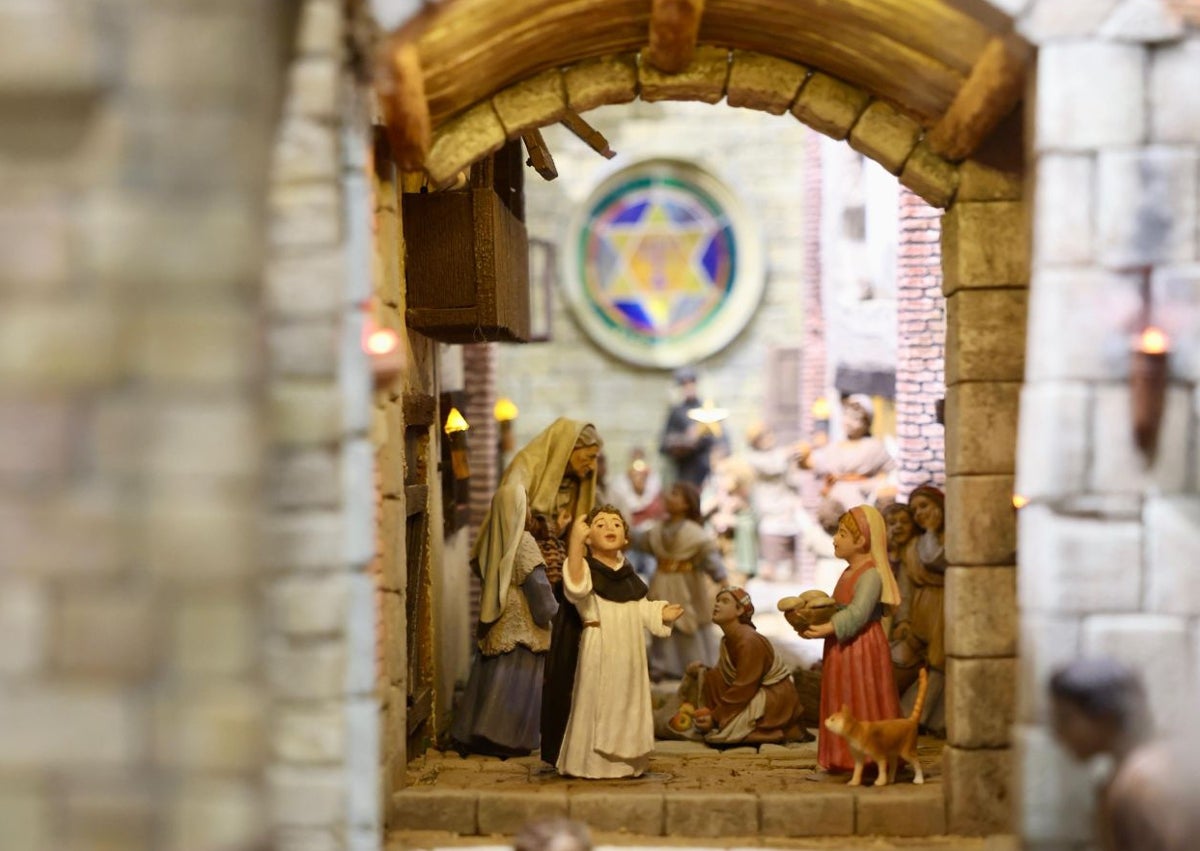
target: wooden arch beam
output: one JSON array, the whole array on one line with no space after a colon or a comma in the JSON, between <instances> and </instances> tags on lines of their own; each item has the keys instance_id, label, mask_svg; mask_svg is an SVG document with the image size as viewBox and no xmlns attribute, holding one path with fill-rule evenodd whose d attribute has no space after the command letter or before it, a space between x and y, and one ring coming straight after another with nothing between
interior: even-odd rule
<instances>
[{"instance_id":1,"label":"wooden arch beam","mask_svg":"<svg viewBox=\"0 0 1200 851\"><path fill-rule=\"evenodd\" d=\"M705 0L652 0L648 47L642 56L656 69L669 74L679 74L689 65L695 52Z\"/></svg>"},{"instance_id":2,"label":"wooden arch beam","mask_svg":"<svg viewBox=\"0 0 1200 851\"><path fill-rule=\"evenodd\" d=\"M968 157L1013 109L1024 94L1026 71L1031 49L1027 44L1012 37L995 37L986 45L975 65L943 115L927 134L926 140L931 150L949 160L958 161Z\"/></svg>"},{"instance_id":3,"label":"wooden arch beam","mask_svg":"<svg viewBox=\"0 0 1200 851\"><path fill-rule=\"evenodd\" d=\"M423 166L429 153L432 141L432 123L417 46L412 42L393 40L386 49L384 66L377 75L377 87L386 124L388 140L396 162L404 170L415 171Z\"/></svg>"}]
</instances>

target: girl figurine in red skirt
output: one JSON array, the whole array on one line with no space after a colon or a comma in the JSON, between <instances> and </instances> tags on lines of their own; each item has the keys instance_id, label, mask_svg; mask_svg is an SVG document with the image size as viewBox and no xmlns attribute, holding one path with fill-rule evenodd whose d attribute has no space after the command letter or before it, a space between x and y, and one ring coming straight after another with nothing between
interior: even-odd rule
<instances>
[{"instance_id":1,"label":"girl figurine in red skirt","mask_svg":"<svg viewBox=\"0 0 1200 851\"><path fill-rule=\"evenodd\" d=\"M869 721L900 718L898 693L893 673L890 649L881 621L885 613L899 604L899 591L888 560L885 523L879 512L871 506L861 504L842 515L833 539L834 555L849 562L832 593L840 608L828 623L811 626L801 634L804 638L825 638L822 668L818 762L827 771L852 771L855 763L846 741L825 729L823 721L846 705L857 720Z\"/></svg>"}]
</instances>

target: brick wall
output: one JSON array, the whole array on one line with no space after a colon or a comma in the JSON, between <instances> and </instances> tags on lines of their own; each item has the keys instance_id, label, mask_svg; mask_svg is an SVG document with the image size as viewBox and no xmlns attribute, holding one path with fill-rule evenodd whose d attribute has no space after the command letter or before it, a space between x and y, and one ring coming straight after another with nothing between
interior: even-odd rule
<instances>
[{"instance_id":1,"label":"brick wall","mask_svg":"<svg viewBox=\"0 0 1200 851\"><path fill-rule=\"evenodd\" d=\"M935 403L945 395L944 357L945 337L945 302L941 289L941 210L930 206L910 190L902 189L900 194L899 237L897 271L897 319L896 414L898 485L902 498L924 481L945 482L944 427L937 422Z\"/></svg>"}]
</instances>

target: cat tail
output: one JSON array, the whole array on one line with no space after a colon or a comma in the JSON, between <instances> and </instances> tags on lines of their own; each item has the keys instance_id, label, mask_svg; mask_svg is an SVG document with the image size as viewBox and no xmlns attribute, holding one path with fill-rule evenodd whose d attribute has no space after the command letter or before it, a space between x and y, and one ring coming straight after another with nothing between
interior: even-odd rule
<instances>
[{"instance_id":1,"label":"cat tail","mask_svg":"<svg viewBox=\"0 0 1200 851\"><path fill-rule=\"evenodd\" d=\"M914 707L910 715L908 720L915 720L919 719L923 706L925 700L928 682L927 667L921 667L919 674L919 684L918 691Z\"/></svg>"}]
</instances>

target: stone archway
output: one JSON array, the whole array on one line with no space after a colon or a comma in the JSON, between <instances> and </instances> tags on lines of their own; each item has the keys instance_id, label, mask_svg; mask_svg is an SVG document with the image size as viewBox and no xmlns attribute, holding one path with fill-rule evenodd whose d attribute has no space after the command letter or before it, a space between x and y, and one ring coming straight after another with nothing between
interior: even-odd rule
<instances>
[{"instance_id":1,"label":"stone archway","mask_svg":"<svg viewBox=\"0 0 1200 851\"><path fill-rule=\"evenodd\" d=\"M904 25L885 14L839 7L826 42L803 29L765 32L789 13L763 2L750 11L710 4L680 71L663 73L641 47L656 20L644 8L606 11L605 23L581 20L571 38L550 42L545 21L561 27L581 11L546 3L512 21L486 2L442 5L395 35L389 47L394 75L383 91L395 158L412 166L418 160L434 186L451 182L466 167L521 133L606 104L672 99L718 102L792 116L874 159L930 204L943 208L943 287L947 302L947 553L948 680L947 825L952 832L978 833L1005 829L1009 822L1010 727L1014 719L1016 667L1015 514L1012 504L1018 397L1024 369L1024 333L1029 261L1027 218L1021 175L970 158L1023 95L1028 45L1008 32L1008 18L980 8L973 17L954 4L935 4L925 11L926 37L913 49L898 46ZM877 26L868 48L881 52L873 60L836 46L856 33L865 37ZM955 42L956 56L929 38L940 27L941 40ZM422 127L434 127L427 150L420 142Z\"/></svg>"}]
</instances>

